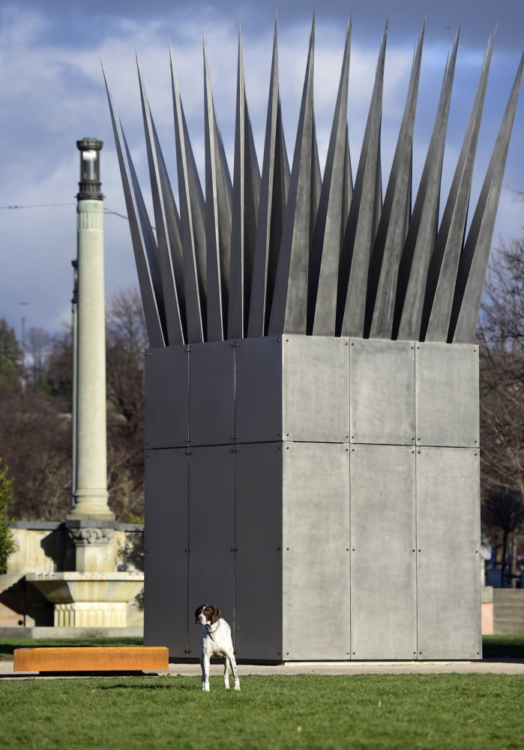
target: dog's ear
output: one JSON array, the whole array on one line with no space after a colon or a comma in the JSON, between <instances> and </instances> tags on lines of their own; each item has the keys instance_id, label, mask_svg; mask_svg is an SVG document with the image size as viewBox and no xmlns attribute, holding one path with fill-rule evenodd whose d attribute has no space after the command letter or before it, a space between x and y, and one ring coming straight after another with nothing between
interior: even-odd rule
<instances>
[{"instance_id":1,"label":"dog's ear","mask_svg":"<svg viewBox=\"0 0 524 750\"><path fill-rule=\"evenodd\" d=\"M221 610L217 607L216 606L212 606L212 612L213 610L212 617L212 622L213 624L217 622L221 618L223 614Z\"/></svg>"},{"instance_id":2,"label":"dog's ear","mask_svg":"<svg viewBox=\"0 0 524 750\"><path fill-rule=\"evenodd\" d=\"M195 623L198 624L198 617L201 613L204 607L200 606L196 609L195 614Z\"/></svg>"}]
</instances>

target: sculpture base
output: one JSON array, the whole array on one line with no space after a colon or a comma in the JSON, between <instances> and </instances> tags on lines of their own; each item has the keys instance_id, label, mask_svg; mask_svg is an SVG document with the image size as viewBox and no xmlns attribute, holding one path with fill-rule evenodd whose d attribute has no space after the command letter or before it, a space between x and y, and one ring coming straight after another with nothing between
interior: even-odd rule
<instances>
[{"instance_id":1,"label":"sculpture base","mask_svg":"<svg viewBox=\"0 0 524 750\"><path fill-rule=\"evenodd\" d=\"M144 575L139 572L91 573L67 572L63 573L30 574L25 579L35 587L54 605L54 627L88 627L119 628L127 626L127 617L128 603L134 599L143 587Z\"/></svg>"},{"instance_id":2,"label":"sculpture base","mask_svg":"<svg viewBox=\"0 0 524 750\"><path fill-rule=\"evenodd\" d=\"M220 606L233 631L238 658L274 661L478 659L481 655L480 610L480 545L478 418L478 351L474 346L289 336L150 350L147 360L146 407L145 645L169 645L171 658L199 657L199 631L191 617L197 606L207 602Z\"/></svg>"}]
</instances>

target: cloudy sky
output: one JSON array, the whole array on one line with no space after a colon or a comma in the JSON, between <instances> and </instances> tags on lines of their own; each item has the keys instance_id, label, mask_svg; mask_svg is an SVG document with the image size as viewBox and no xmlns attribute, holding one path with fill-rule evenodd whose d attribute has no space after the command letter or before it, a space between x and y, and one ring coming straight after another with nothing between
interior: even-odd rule
<instances>
[{"instance_id":1,"label":"cloudy sky","mask_svg":"<svg viewBox=\"0 0 524 750\"><path fill-rule=\"evenodd\" d=\"M135 59L137 49L166 160L175 184L174 143L167 40L171 38L184 106L199 167L203 169L202 31L206 36L217 116L232 169L237 33L241 21L249 105L261 163L275 10L279 19L279 58L284 120L288 152L292 158L313 6L282 0L275 5L232 0L179 2L175 0L26 0L22 3L3 0L0 4L0 189L0 311L19 332L22 315L27 325L56 330L70 318L72 271L70 263L76 254L75 196L78 179L77 139L90 135L103 140L102 175L106 209L126 214L100 65L102 57L146 197L150 198ZM350 77L349 118L352 167L356 171L381 35L389 12L383 127L383 176L386 185L405 100L413 51L425 14L427 21L414 147L414 185L416 190L429 140L448 50L460 22L462 29L448 132L443 183L444 197L449 187L465 130L489 34L498 26L476 162L472 200L474 207L524 45L524 3L520 0L442 0L424 3L419 0L355 0L352 6L340 0L317 0L315 100L321 163L326 155L348 17L353 9L353 36ZM524 206L510 189L524 190L524 102L518 106L494 240L516 234L524 223ZM106 296L137 282L127 222L113 213L105 218ZM43 204L67 204L31 208Z\"/></svg>"}]
</instances>

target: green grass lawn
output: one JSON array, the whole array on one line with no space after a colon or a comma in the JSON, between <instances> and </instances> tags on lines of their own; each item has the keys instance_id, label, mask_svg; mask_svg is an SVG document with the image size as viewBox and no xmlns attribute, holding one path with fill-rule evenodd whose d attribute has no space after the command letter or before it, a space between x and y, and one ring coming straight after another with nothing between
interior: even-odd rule
<instances>
[{"instance_id":1,"label":"green grass lawn","mask_svg":"<svg viewBox=\"0 0 524 750\"><path fill-rule=\"evenodd\" d=\"M4 750L33 749L149 748L279 750L302 748L324 750L332 748L417 748L474 750L519 749L523 747L524 676L486 675L452 675L258 676L241 677L242 692L226 691L220 677L211 678L211 693L202 693L199 678L171 677L147 677L38 680L0 680L0 746Z\"/></svg>"}]
</instances>

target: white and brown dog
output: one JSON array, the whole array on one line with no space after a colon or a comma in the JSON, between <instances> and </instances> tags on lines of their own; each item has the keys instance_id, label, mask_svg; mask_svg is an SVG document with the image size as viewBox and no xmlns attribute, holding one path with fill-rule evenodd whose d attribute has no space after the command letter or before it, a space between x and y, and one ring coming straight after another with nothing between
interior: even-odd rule
<instances>
[{"instance_id":1,"label":"white and brown dog","mask_svg":"<svg viewBox=\"0 0 524 750\"><path fill-rule=\"evenodd\" d=\"M200 643L201 647L200 658L202 670L202 687L203 691L209 691L209 671L211 658L224 658L225 663L224 676L225 687L229 690L229 667L234 676L234 690L240 690L240 686L230 627L227 622L223 619L221 610L217 606L205 604L197 608L195 614L196 624L201 624Z\"/></svg>"}]
</instances>

